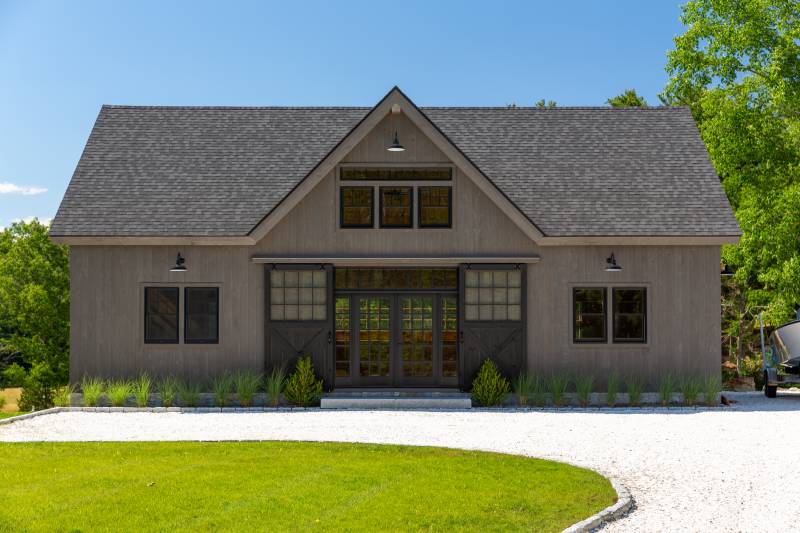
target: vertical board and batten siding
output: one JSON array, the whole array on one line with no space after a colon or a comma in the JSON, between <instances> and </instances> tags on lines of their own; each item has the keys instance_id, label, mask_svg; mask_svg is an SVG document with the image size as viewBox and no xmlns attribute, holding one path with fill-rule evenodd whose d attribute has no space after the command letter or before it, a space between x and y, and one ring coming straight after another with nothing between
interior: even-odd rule
<instances>
[{"instance_id":1,"label":"vertical board and batten siding","mask_svg":"<svg viewBox=\"0 0 800 533\"><path fill-rule=\"evenodd\" d=\"M588 247L547 247L542 249L542 261L528 268L528 365L530 370L545 375L558 372L574 376L585 374L594 376L598 387L603 387L610 373L616 369L622 378L636 376L648 382L652 390L667 372L676 377L718 375L720 370L720 301L719 246L593 246ZM647 288L647 344L573 344L572 339L572 288L578 286L642 286ZM623 270L617 273L604 272L605 260L612 251ZM612 321L610 308L606 320Z\"/></svg>"}]
</instances>

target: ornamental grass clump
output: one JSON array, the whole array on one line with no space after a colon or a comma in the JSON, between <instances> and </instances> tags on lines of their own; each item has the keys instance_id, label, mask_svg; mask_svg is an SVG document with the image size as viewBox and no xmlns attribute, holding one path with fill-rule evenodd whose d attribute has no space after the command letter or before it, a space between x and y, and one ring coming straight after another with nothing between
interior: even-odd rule
<instances>
[{"instance_id":1,"label":"ornamental grass clump","mask_svg":"<svg viewBox=\"0 0 800 533\"><path fill-rule=\"evenodd\" d=\"M199 384L186 382L187 381L178 381L177 386L178 395L182 406L187 407L198 407L201 392L201 388Z\"/></svg>"},{"instance_id":2,"label":"ornamental grass clump","mask_svg":"<svg viewBox=\"0 0 800 533\"><path fill-rule=\"evenodd\" d=\"M215 378L212 383L212 390L217 407L225 407L228 403L229 396L232 392L234 383L232 375L226 372Z\"/></svg>"},{"instance_id":3,"label":"ornamental grass clump","mask_svg":"<svg viewBox=\"0 0 800 533\"><path fill-rule=\"evenodd\" d=\"M132 387L129 381L125 380L117 380L115 381L110 381L107 385L106 394L112 406L119 407L125 406L129 397L132 395Z\"/></svg>"},{"instance_id":4,"label":"ornamental grass clump","mask_svg":"<svg viewBox=\"0 0 800 533\"><path fill-rule=\"evenodd\" d=\"M534 380L532 392L532 396L534 405L538 407L544 407L546 404L546 392L544 384L542 380L539 376L536 376Z\"/></svg>"},{"instance_id":5,"label":"ornamental grass clump","mask_svg":"<svg viewBox=\"0 0 800 533\"><path fill-rule=\"evenodd\" d=\"M529 401L534 390L534 386L536 381L536 378L527 372L524 371L519 373L517 377L514 381L514 391L517 395L518 405L523 407L529 405Z\"/></svg>"},{"instance_id":6,"label":"ornamental grass clump","mask_svg":"<svg viewBox=\"0 0 800 533\"><path fill-rule=\"evenodd\" d=\"M502 405L510 391L510 386L508 381L502 376L494 363L490 359L486 359L482 365L472 385L472 397L479 405L487 407Z\"/></svg>"},{"instance_id":7,"label":"ornamental grass clump","mask_svg":"<svg viewBox=\"0 0 800 533\"><path fill-rule=\"evenodd\" d=\"M282 364L274 367L265 380L265 391L267 396L268 404L272 407L277 407L280 402L281 394L283 393L287 377L286 368Z\"/></svg>"},{"instance_id":8,"label":"ornamental grass clump","mask_svg":"<svg viewBox=\"0 0 800 533\"><path fill-rule=\"evenodd\" d=\"M579 403L581 407L588 407L591 394L594 382L594 378L588 375L578 376L575 381L576 387L576 392L578 397Z\"/></svg>"},{"instance_id":9,"label":"ornamental grass clump","mask_svg":"<svg viewBox=\"0 0 800 533\"><path fill-rule=\"evenodd\" d=\"M641 405L641 399L643 391L643 382L638 378L633 377L627 380L626 384L629 401L629 405L636 407Z\"/></svg>"},{"instance_id":10,"label":"ornamental grass clump","mask_svg":"<svg viewBox=\"0 0 800 533\"><path fill-rule=\"evenodd\" d=\"M261 375L252 372L244 371L238 371L233 377L235 389L238 400L240 406L245 407L250 407L253 403L253 399L259 388L261 383Z\"/></svg>"},{"instance_id":11,"label":"ornamental grass clump","mask_svg":"<svg viewBox=\"0 0 800 533\"><path fill-rule=\"evenodd\" d=\"M694 378L686 378L681 384L681 390L683 397L683 401L685 405L690 406L696 405L699 396L703 388L703 384L698 380Z\"/></svg>"},{"instance_id":12,"label":"ornamental grass clump","mask_svg":"<svg viewBox=\"0 0 800 533\"><path fill-rule=\"evenodd\" d=\"M315 404L321 396L323 391L323 383L321 379L318 379L314 371L311 357L303 357L298 360L295 370L286 381L285 390L286 399L290 404L305 407Z\"/></svg>"},{"instance_id":13,"label":"ornamental grass clump","mask_svg":"<svg viewBox=\"0 0 800 533\"><path fill-rule=\"evenodd\" d=\"M570 382L569 378L565 376L553 374L548 381L548 389L551 396L551 399L554 406L559 407L563 406L566 392Z\"/></svg>"},{"instance_id":14,"label":"ornamental grass clump","mask_svg":"<svg viewBox=\"0 0 800 533\"><path fill-rule=\"evenodd\" d=\"M175 404L179 389L179 383L177 379L171 376L168 376L161 379L157 384L156 389L161 398L161 403L163 407L171 407Z\"/></svg>"},{"instance_id":15,"label":"ornamental grass clump","mask_svg":"<svg viewBox=\"0 0 800 533\"><path fill-rule=\"evenodd\" d=\"M72 394L75 393L77 388L75 384L67 384L66 386L60 387L56 390L53 401L55 406L60 407L69 407L71 403Z\"/></svg>"},{"instance_id":16,"label":"ornamental grass clump","mask_svg":"<svg viewBox=\"0 0 800 533\"><path fill-rule=\"evenodd\" d=\"M609 376L607 384L606 403L608 407L614 407L616 404L617 395L619 390L619 374L615 371Z\"/></svg>"},{"instance_id":17,"label":"ornamental grass clump","mask_svg":"<svg viewBox=\"0 0 800 533\"><path fill-rule=\"evenodd\" d=\"M722 390L721 380L719 376L710 376L704 383L704 398L707 406L716 406L718 403L718 397Z\"/></svg>"},{"instance_id":18,"label":"ornamental grass clump","mask_svg":"<svg viewBox=\"0 0 800 533\"><path fill-rule=\"evenodd\" d=\"M152 387L152 380L147 373L142 373L132 384L135 401L137 407L148 407L149 398Z\"/></svg>"},{"instance_id":19,"label":"ornamental grass clump","mask_svg":"<svg viewBox=\"0 0 800 533\"><path fill-rule=\"evenodd\" d=\"M81 383L81 389L83 393L83 400L84 406L91 407L97 406L104 389L104 384L103 380L96 378L84 377Z\"/></svg>"},{"instance_id":20,"label":"ornamental grass clump","mask_svg":"<svg viewBox=\"0 0 800 533\"><path fill-rule=\"evenodd\" d=\"M667 406L671 403L672 397L675 387L674 379L670 373L667 373L661 380L659 387L659 399L662 406Z\"/></svg>"}]
</instances>

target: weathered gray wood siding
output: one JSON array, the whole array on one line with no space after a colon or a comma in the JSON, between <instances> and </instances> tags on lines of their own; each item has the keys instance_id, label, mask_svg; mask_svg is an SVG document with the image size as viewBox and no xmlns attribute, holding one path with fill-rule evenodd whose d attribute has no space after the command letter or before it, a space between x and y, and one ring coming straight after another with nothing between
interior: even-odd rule
<instances>
[{"instance_id":1,"label":"weathered gray wood siding","mask_svg":"<svg viewBox=\"0 0 800 533\"><path fill-rule=\"evenodd\" d=\"M555 371L573 376L584 374L595 376L598 386L603 387L609 374L616 369L622 378L636 376L649 382L651 390L668 371L675 377L719 375L721 351L720 342L720 286L718 246L602 246L598 247L542 247L542 261L528 268L528 360L530 369L546 376ZM572 339L572 286L647 286L648 328L648 342L644 344L573 344ZM605 259L613 251L623 270L617 273L604 272Z\"/></svg>"}]
</instances>

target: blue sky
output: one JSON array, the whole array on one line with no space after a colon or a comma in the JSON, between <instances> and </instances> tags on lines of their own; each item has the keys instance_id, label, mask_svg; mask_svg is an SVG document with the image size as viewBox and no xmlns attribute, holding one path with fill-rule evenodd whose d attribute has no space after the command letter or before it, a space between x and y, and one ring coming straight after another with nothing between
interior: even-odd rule
<instances>
[{"instance_id":1,"label":"blue sky","mask_svg":"<svg viewBox=\"0 0 800 533\"><path fill-rule=\"evenodd\" d=\"M666 81L664 66L673 38L684 31L678 19L682 2L633 0L536 2L350 1L325 2L71 1L0 0L0 227L28 217L51 218L55 213L101 104L186 105L373 105L396 83L419 105L530 105L542 97L564 105L598 105L627 88L634 88L653 104Z\"/></svg>"}]
</instances>

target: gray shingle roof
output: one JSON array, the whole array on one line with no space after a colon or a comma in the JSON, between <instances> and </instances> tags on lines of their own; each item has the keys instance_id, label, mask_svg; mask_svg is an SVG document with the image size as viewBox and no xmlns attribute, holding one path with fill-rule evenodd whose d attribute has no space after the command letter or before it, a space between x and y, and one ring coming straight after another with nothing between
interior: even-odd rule
<instances>
[{"instance_id":1,"label":"gray shingle roof","mask_svg":"<svg viewBox=\"0 0 800 533\"><path fill-rule=\"evenodd\" d=\"M371 108L291 108L149 107L103 106L51 228L51 234L65 236L238 236L246 234L339 143ZM608 108L436 108L420 108L434 124L548 236L678 235L695 236L739 235L739 229L687 108L612 109Z\"/></svg>"}]
</instances>

